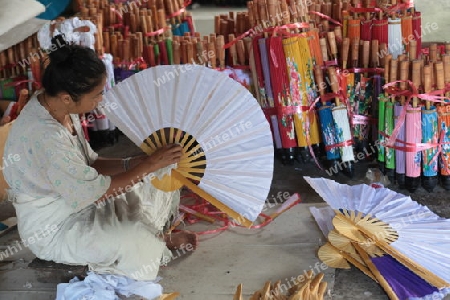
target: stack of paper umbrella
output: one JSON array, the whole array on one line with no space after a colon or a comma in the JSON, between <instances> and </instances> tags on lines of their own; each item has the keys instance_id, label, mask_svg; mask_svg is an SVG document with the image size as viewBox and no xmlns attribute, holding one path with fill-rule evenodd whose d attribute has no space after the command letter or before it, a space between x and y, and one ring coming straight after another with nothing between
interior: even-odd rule
<instances>
[{"instance_id":1,"label":"stack of paper umbrella","mask_svg":"<svg viewBox=\"0 0 450 300\"><path fill-rule=\"evenodd\" d=\"M450 273L448 272L450 257L448 250L450 243L448 236L450 229L450 220L441 218L425 207L408 197L385 188L376 188L366 185L345 186L328 179L304 177L307 181L329 206L310 209L324 235L328 238L328 242L319 249L318 255L321 260L331 267L338 268L349 268L352 264L381 285L391 299L442 299L450 293Z\"/></svg>"},{"instance_id":2,"label":"stack of paper umbrella","mask_svg":"<svg viewBox=\"0 0 450 300\"><path fill-rule=\"evenodd\" d=\"M411 20L404 28L410 24L416 15L412 3L376 3L372 1L333 2L313 1L265 1L255 0L248 2L248 12L217 16L215 26L216 34L226 35L227 61L235 63L237 49L245 49L246 58L241 60L247 62L252 72L255 95L263 108L272 127L274 143L284 162L292 162L296 159L309 162L312 156L326 155L332 170L343 171L352 176L353 148L366 149L379 138L375 121L378 117L378 96L384 83L383 77L384 55L379 55L399 48L403 53L402 33L391 29L393 39L400 37L400 45L395 49L394 40L389 44L388 18L399 19L404 16ZM419 44L418 38L414 38L415 45ZM376 154L366 151L369 157Z\"/></svg>"},{"instance_id":3,"label":"stack of paper umbrella","mask_svg":"<svg viewBox=\"0 0 450 300\"><path fill-rule=\"evenodd\" d=\"M413 193L420 185L431 193L440 181L445 189L450 190L449 165L450 138L448 111L449 111L448 93L450 81L450 48L432 44L416 59L412 46L409 53L400 55L396 59L390 54L385 57L385 77L390 84L386 85L385 94L379 97L379 126L381 150L378 157L381 167L389 177L391 182L396 182L400 188L406 188Z\"/></svg>"}]
</instances>

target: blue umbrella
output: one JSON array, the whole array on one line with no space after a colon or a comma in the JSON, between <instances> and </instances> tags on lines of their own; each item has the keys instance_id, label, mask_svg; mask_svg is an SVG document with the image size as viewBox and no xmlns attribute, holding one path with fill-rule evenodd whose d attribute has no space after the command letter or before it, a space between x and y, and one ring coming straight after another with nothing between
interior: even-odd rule
<instances>
[{"instance_id":1,"label":"blue umbrella","mask_svg":"<svg viewBox=\"0 0 450 300\"><path fill-rule=\"evenodd\" d=\"M61 15L64 12L71 2L70 0L36 0L45 6L45 12L44 12L37 16L37 18L47 20L51 20L55 19Z\"/></svg>"}]
</instances>

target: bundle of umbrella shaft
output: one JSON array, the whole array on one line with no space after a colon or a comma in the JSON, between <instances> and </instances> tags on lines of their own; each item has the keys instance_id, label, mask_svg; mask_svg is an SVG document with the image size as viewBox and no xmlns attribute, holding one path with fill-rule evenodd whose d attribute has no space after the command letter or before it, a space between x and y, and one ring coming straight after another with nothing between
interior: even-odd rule
<instances>
[{"instance_id":1,"label":"bundle of umbrella shaft","mask_svg":"<svg viewBox=\"0 0 450 300\"><path fill-rule=\"evenodd\" d=\"M31 94L36 90L37 85L32 83L32 81L39 82L41 74L40 69L41 60L46 57L46 53L40 51L36 33L23 41L7 49L0 52L0 100L17 101L20 96L20 90L25 89ZM25 81L30 80L30 82Z\"/></svg>"},{"instance_id":2,"label":"bundle of umbrella shaft","mask_svg":"<svg viewBox=\"0 0 450 300\"><path fill-rule=\"evenodd\" d=\"M449 155L450 146L449 141L450 132L448 129L449 121L448 117L449 107L447 98L450 80L450 48L443 45L432 44L416 58L415 54L400 55L396 58L387 55L386 70L390 82L386 93L390 98L383 96L380 105L385 112L384 116L386 127L380 131L384 139L386 159L382 167L392 181L396 181L401 188L406 188L413 193L420 185L431 193L437 185L439 177L442 185L445 189L450 190ZM380 113L380 118L384 117Z\"/></svg>"},{"instance_id":3,"label":"bundle of umbrella shaft","mask_svg":"<svg viewBox=\"0 0 450 300\"><path fill-rule=\"evenodd\" d=\"M252 72L254 91L272 127L274 143L284 162L292 162L296 159L309 160L310 154L326 156L329 163L329 175L343 171L352 176L352 166L354 161L378 158L380 167L391 180L396 180L404 188L407 181L410 192L418 188L421 173L424 188L432 192L439 172L444 187L448 189L448 159L446 139L449 133L446 118L448 111L445 101L434 108L429 102L423 102L425 109L420 112L418 129L435 128L434 134L425 134L416 141L408 140L406 145L399 146L404 139L403 130L396 129L397 147L385 144L386 137L394 133L396 117L406 97L386 98L383 88L387 83L398 80L411 80L412 64L402 74L402 61L422 60L421 66L442 59L442 64L430 65L432 77L429 90L424 90L422 75L417 87L423 92L443 89L448 81L435 81L437 69L442 70L446 57L435 54L447 52L445 46L432 45L430 49L422 49L422 37L430 27L421 27L421 13L416 11L411 1L380 3L372 1L335 1L326 3L321 1L248 1L248 12L216 16L216 33L238 36L238 40L230 44L226 57L232 59L236 49L251 44L251 48L246 59ZM417 161L422 156L427 158L422 167L419 160L419 175L406 175L407 160ZM424 151L414 150L413 143L431 143L442 143ZM406 89L406 82L402 81L397 87ZM424 120L436 120L426 124ZM410 114L406 114L406 119L410 120ZM435 136L442 135L442 141Z\"/></svg>"},{"instance_id":4,"label":"bundle of umbrella shaft","mask_svg":"<svg viewBox=\"0 0 450 300\"><path fill-rule=\"evenodd\" d=\"M272 127L275 145L284 163L293 163L295 159L302 161L312 161L314 157L325 156L329 164L330 174L342 171L351 176L353 175L353 163L356 159L353 148L360 152L365 151L364 160L375 154L370 144L374 144L377 139L376 128L373 124L375 110L372 104L373 94L381 89L382 77L377 81L373 78L380 74L383 61L379 59L379 41L364 40L360 35L361 29L356 27L366 18L370 20L381 15L374 3L364 3L367 13L363 14L354 13L351 18L349 13L361 8L362 3L352 3L337 1L326 3L319 1L256 1L248 1L248 12L228 16L222 15L216 18L216 31L222 34L233 34L239 37L238 41L230 45L229 52L234 53L235 49L248 44L252 45L248 60L252 72L255 95L260 102ZM387 51L387 42L380 46Z\"/></svg>"}]
</instances>

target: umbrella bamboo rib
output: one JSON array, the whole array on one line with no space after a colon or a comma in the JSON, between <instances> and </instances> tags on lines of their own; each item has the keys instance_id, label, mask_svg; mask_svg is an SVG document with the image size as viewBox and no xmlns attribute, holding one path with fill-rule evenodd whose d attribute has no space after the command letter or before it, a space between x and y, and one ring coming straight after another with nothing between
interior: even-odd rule
<instances>
[{"instance_id":1,"label":"umbrella bamboo rib","mask_svg":"<svg viewBox=\"0 0 450 300\"><path fill-rule=\"evenodd\" d=\"M343 222L349 223L364 234L373 240L380 248L393 257L412 271L432 285L436 287L441 288L448 287L450 284L436 275L432 273L417 263L409 259L408 257L396 250L387 243L378 239L374 234L361 226L354 224L344 215L340 214L335 217Z\"/></svg>"},{"instance_id":2,"label":"umbrella bamboo rib","mask_svg":"<svg viewBox=\"0 0 450 300\"><path fill-rule=\"evenodd\" d=\"M198 181L201 181L201 177L197 176L191 174L186 171L178 169L177 170L179 173L180 174L187 178Z\"/></svg>"},{"instance_id":3,"label":"umbrella bamboo rib","mask_svg":"<svg viewBox=\"0 0 450 300\"><path fill-rule=\"evenodd\" d=\"M154 152L157 148L153 142L149 139L147 139L142 143L141 148L145 153L150 153Z\"/></svg>"},{"instance_id":4,"label":"umbrella bamboo rib","mask_svg":"<svg viewBox=\"0 0 450 300\"><path fill-rule=\"evenodd\" d=\"M220 210L224 212L238 222L238 224L241 224L249 228L253 223L242 215L236 212L206 192L190 181L178 172L178 170L172 170L172 176L177 180L184 184L188 188L195 193L209 202Z\"/></svg>"},{"instance_id":5,"label":"umbrella bamboo rib","mask_svg":"<svg viewBox=\"0 0 450 300\"><path fill-rule=\"evenodd\" d=\"M172 126L170 129L169 136L169 142L170 144L174 142L174 138L175 130Z\"/></svg>"},{"instance_id":6,"label":"umbrella bamboo rib","mask_svg":"<svg viewBox=\"0 0 450 300\"><path fill-rule=\"evenodd\" d=\"M157 147L160 148L162 147L162 144L157 133L158 132L155 132L151 135L154 139Z\"/></svg>"},{"instance_id":7,"label":"umbrella bamboo rib","mask_svg":"<svg viewBox=\"0 0 450 300\"><path fill-rule=\"evenodd\" d=\"M371 260L367 253L356 243L354 243L354 246L362 258L369 269L386 292L391 300L399 300L399 299L390 286L384 277L378 270Z\"/></svg>"},{"instance_id":8,"label":"umbrella bamboo rib","mask_svg":"<svg viewBox=\"0 0 450 300\"><path fill-rule=\"evenodd\" d=\"M166 146L167 145L167 141L165 133L165 130L163 129L161 130L160 131L162 143L163 146Z\"/></svg>"},{"instance_id":9,"label":"umbrella bamboo rib","mask_svg":"<svg viewBox=\"0 0 450 300\"><path fill-rule=\"evenodd\" d=\"M178 165L179 168L191 168L204 165L206 164L206 161L202 160L203 161L198 161L188 162L186 158L186 161L180 162Z\"/></svg>"}]
</instances>

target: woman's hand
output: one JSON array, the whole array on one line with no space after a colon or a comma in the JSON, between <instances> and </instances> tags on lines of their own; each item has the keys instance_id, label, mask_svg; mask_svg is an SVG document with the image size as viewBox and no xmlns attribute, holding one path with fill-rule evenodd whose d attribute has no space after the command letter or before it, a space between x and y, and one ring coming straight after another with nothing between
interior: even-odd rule
<instances>
[{"instance_id":1,"label":"woman's hand","mask_svg":"<svg viewBox=\"0 0 450 300\"><path fill-rule=\"evenodd\" d=\"M9 116L3 116L5 117L1 118L0 122L0 126L3 126L10 122L11 122L11 117Z\"/></svg>"},{"instance_id":2,"label":"woman's hand","mask_svg":"<svg viewBox=\"0 0 450 300\"><path fill-rule=\"evenodd\" d=\"M140 165L148 170L154 171L168 166L179 162L181 158L182 154L182 146L175 144L171 144L158 149L154 153L147 157L143 159Z\"/></svg>"}]
</instances>

